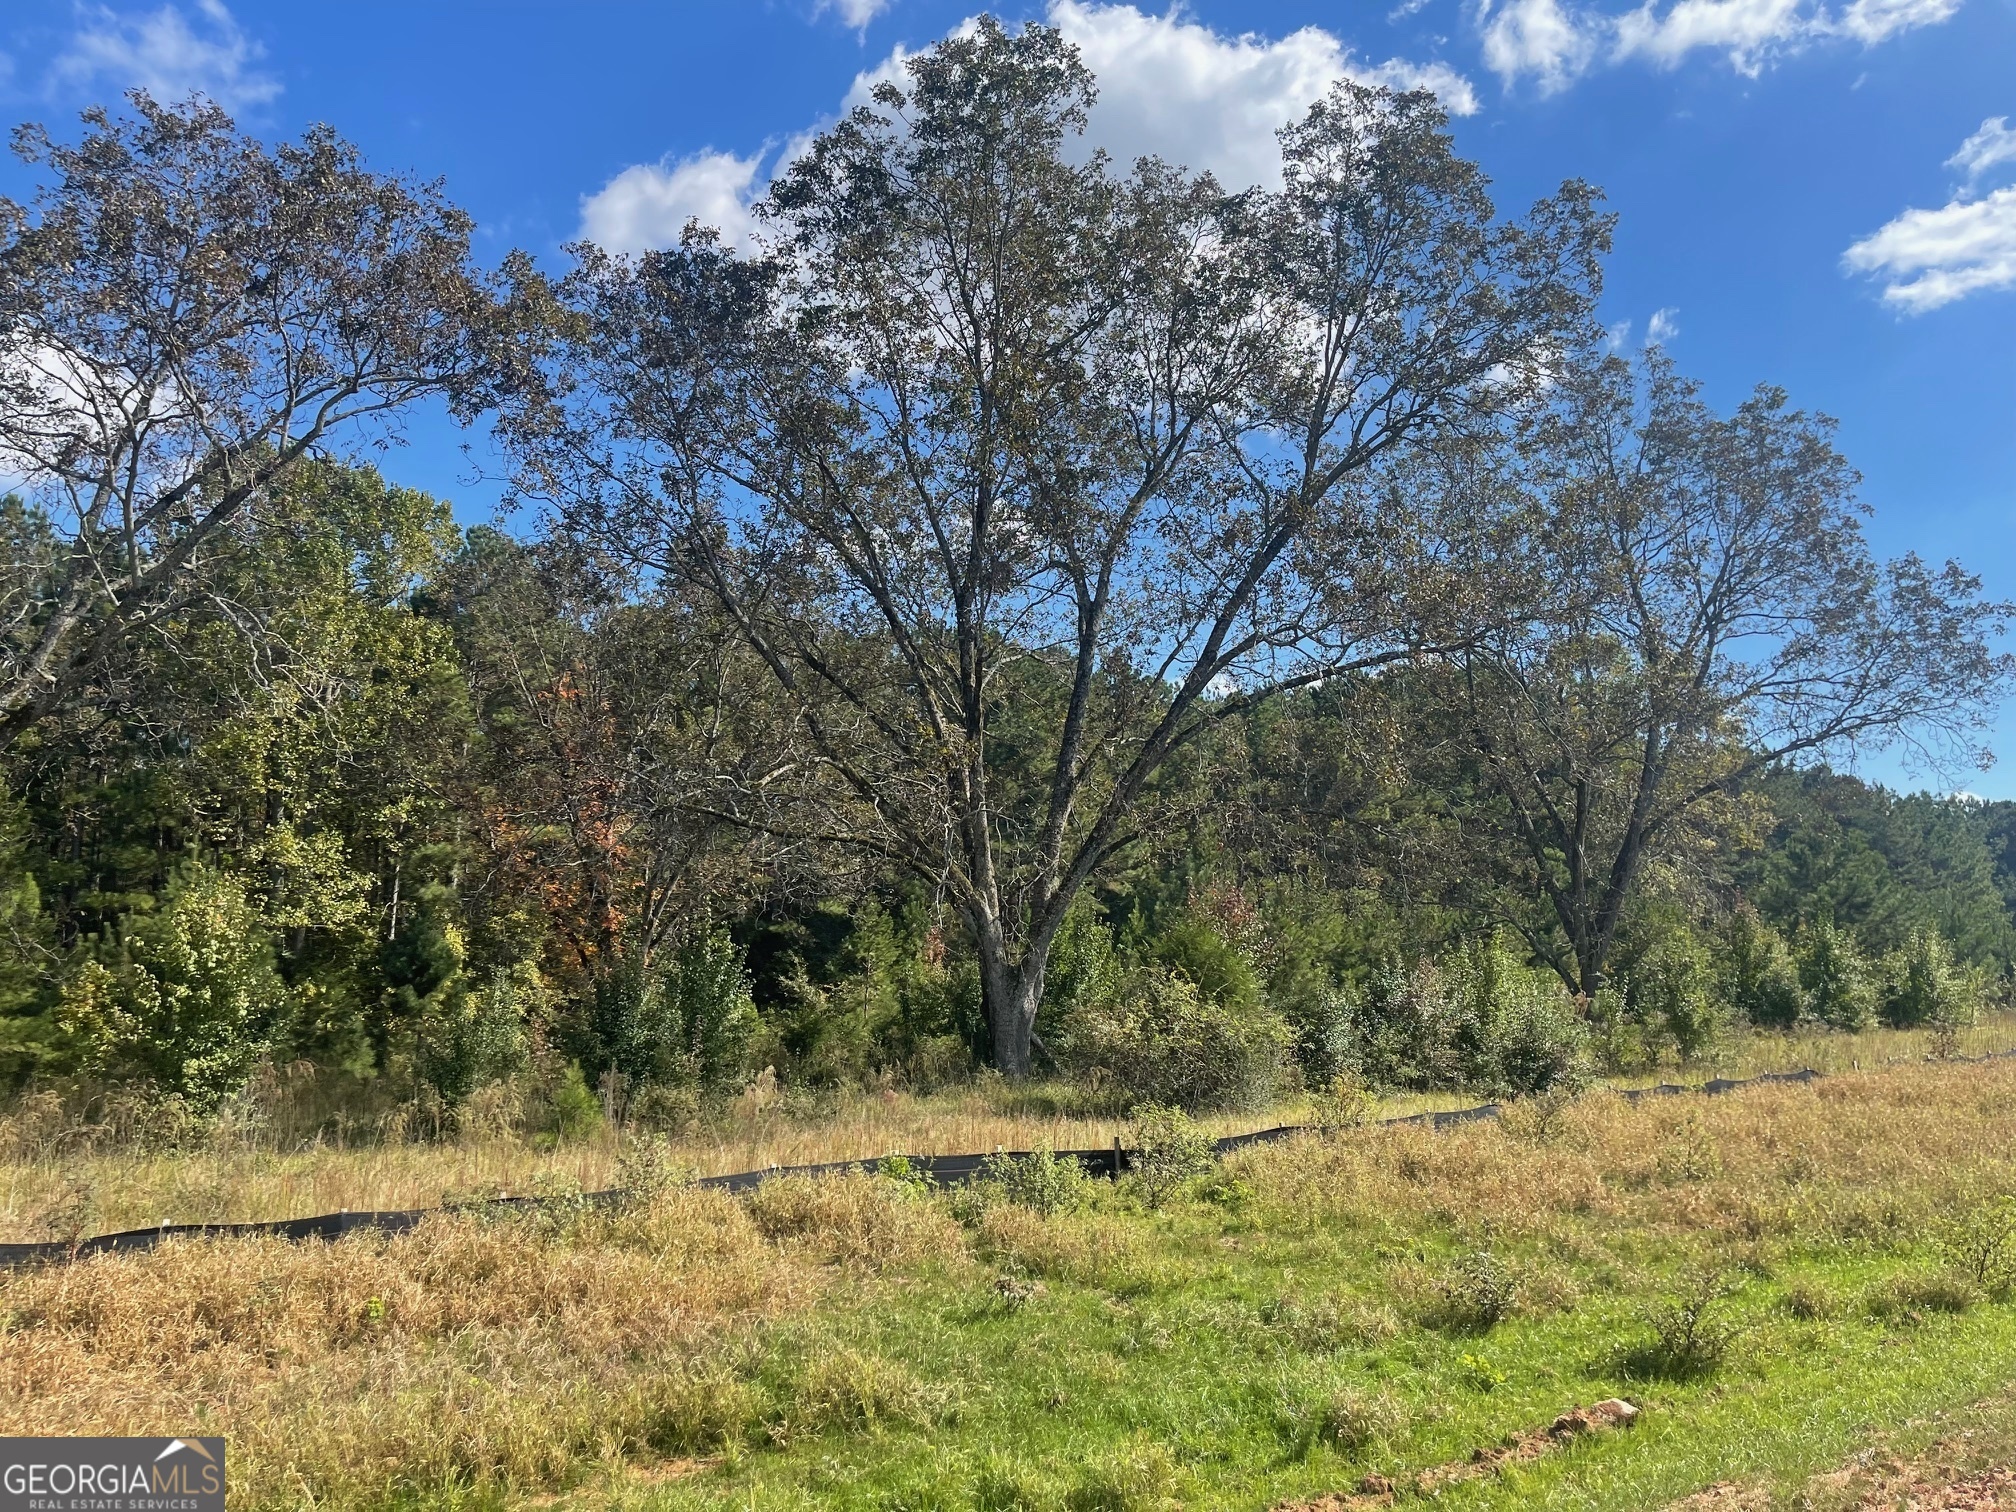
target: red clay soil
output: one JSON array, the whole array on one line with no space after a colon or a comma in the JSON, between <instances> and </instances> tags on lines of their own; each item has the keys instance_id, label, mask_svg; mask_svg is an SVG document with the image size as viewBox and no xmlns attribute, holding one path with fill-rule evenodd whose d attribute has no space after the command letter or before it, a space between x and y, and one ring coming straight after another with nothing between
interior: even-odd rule
<instances>
[{"instance_id":1,"label":"red clay soil","mask_svg":"<svg viewBox=\"0 0 2016 1512\"><path fill-rule=\"evenodd\" d=\"M1952 1462L1970 1458L1963 1440L1938 1444L1912 1463L1867 1451L1845 1467L1814 1478L1799 1506L1817 1505L1851 1512L2016 1512L2016 1469L2006 1465L1961 1469ZM1773 1495L1764 1487L1724 1481L1670 1505L1666 1512L1768 1512L1774 1505Z\"/></svg>"},{"instance_id":2,"label":"red clay soil","mask_svg":"<svg viewBox=\"0 0 2016 1512\"><path fill-rule=\"evenodd\" d=\"M1951 1478L1925 1466L1902 1467L1893 1461L1881 1469L1857 1500L1843 1504L1859 1512L2016 1512L2016 1469L2006 1467L1991 1468ZM1672 1505L1667 1512L1769 1512L1775 1503L1768 1489L1736 1483L1719 1483ZM1821 1478L1821 1484L1846 1485L1847 1472ZM1867 1481L1869 1476L1858 1472L1856 1478Z\"/></svg>"},{"instance_id":3,"label":"red clay soil","mask_svg":"<svg viewBox=\"0 0 2016 1512\"><path fill-rule=\"evenodd\" d=\"M1366 1475L1352 1492L1332 1492L1314 1499L1279 1503L1272 1512L1362 1512L1392 1506L1398 1494L1432 1495L1451 1485L1496 1474L1509 1466L1534 1461L1583 1436L1630 1426L1640 1413L1638 1407L1620 1399L1611 1399L1564 1413L1546 1428L1518 1433L1499 1445L1477 1448L1469 1458L1428 1468L1398 1484L1381 1474Z\"/></svg>"}]
</instances>

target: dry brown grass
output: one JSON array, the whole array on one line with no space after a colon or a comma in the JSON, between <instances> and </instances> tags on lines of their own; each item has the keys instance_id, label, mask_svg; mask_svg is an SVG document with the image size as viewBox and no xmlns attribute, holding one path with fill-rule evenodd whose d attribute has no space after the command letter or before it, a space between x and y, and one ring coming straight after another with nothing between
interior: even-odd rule
<instances>
[{"instance_id":1,"label":"dry brown grass","mask_svg":"<svg viewBox=\"0 0 2016 1512\"><path fill-rule=\"evenodd\" d=\"M70 1237L76 1225L95 1233L174 1222L269 1220L337 1211L431 1207L451 1194L520 1194L547 1188L593 1190L615 1185L623 1146L611 1133L549 1149L510 1133L480 1132L453 1142L381 1141L350 1147L318 1142L303 1148L279 1148L256 1134L229 1135L200 1148L161 1149L98 1146L79 1138L47 1102L0 1117L0 1241ZM998 1149L1105 1148L1126 1126L1118 1116L1075 1116L1064 1099L983 1082L969 1089L920 1097L892 1092L855 1094L807 1104L756 1089L700 1129L672 1141L671 1157L699 1175L876 1157L890 1153L982 1153ZM1924 1031L1878 1031L1862 1035L1760 1035L1739 1037L1714 1061L1637 1078L1699 1080L1810 1066L1833 1073L1922 1060L1933 1042ZM1215 1134L1312 1118L1311 1108L1293 1100L1264 1114L1226 1115L1205 1120ZM2016 1047L2016 1018L1997 1018L1961 1036L1960 1052L1977 1055ZM1377 1118L1470 1105L1479 1099L1464 1094L1403 1094L1381 1100Z\"/></svg>"},{"instance_id":2,"label":"dry brown grass","mask_svg":"<svg viewBox=\"0 0 2016 1512\"><path fill-rule=\"evenodd\" d=\"M1669 1066L1658 1072L1620 1080L1618 1085L1636 1085L1664 1080L1698 1081L1714 1075L1745 1077L1771 1072L1811 1068L1831 1075L1895 1065L1919 1063L1935 1057L1940 1049L1939 1037L1933 1030L1875 1028L1852 1035L1813 1026L1790 1032L1759 1032L1729 1036L1699 1063L1681 1070ZM2016 1014L1998 1012L1984 1015L1976 1025L1957 1031L1948 1050L1957 1057L1980 1057L2016 1050Z\"/></svg>"},{"instance_id":3,"label":"dry brown grass","mask_svg":"<svg viewBox=\"0 0 2016 1512\"><path fill-rule=\"evenodd\" d=\"M1137 1225L1103 1213L1066 1214L1044 1217L1019 1207L1003 1206L988 1210L977 1225L976 1244L982 1256L1010 1271L1050 1279L1070 1280L1118 1294L1139 1290L1152 1260L1148 1235Z\"/></svg>"},{"instance_id":4,"label":"dry brown grass","mask_svg":"<svg viewBox=\"0 0 2016 1512\"><path fill-rule=\"evenodd\" d=\"M1291 1159L1253 1151L1232 1162L1271 1208L1313 1224L1339 1217L1374 1226L1397 1214L1442 1216L1459 1224L1534 1236L1553 1233L1560 1218L1600 1219L1638 1234L1752 1240L1798 1232L1875 1242L1920 1232L1934 1214L1988 1193L2016 1191L2016 1060L1973 1065L1924 1064L1801 1084L1771 1084L1716 1098L1682 1096L1631 1102L1602 1092L1550 1109L1525 1110L1501 1123L1468 1124L1438 1134L1419 1127L1373 1129L1347 1140L1298 1140Z\"/></svg>"},{"instance_id":5,"label":"dry brown grass","mask_svg":"<svg viewBox=\"0 0 2016 1512\"><path fill-rule=\"evenodd\" d=\"M475 1482L540 1488L574 1481L600 1464L710 1449L747 1433L759 1408L745 1368L753 1329L801 1313L849 1273L830 1262L903 1266L962 1253L957 1226L939 1210L887 1183L866 1180L778 1184L754 1204L685 1188L636 1211L583 1213L564 1223L435 1218L409 1234L300 1245L264 1240L172 1244L153 1254L14 1273L0 1280L0 1430L10 1434L187 1432L197 1422L230 1434L235 1504L373 1504L406 1489ZM895 1366L844 1352L820 1359L793 1400L793 1415L819 1423L920 1413L927 1394Z\"/></svg>"},{"instance_id":6,"label":"dry brown grass","mask_svg":"<svg viewBox=\"0 0 2016 1512\"><path fill-rule=\"evenodd\" d=\"M765 1237L830 1262L900 1267L933 1259L953 1260L964 1256L964 1234L943 1206L914 1193L908 1200L892 1199L892 1183L865 1174L818 1178L791 1175L766 1182L747 1200L749 1218Z\"/></svg>"},{"instance_id":7,"label":"dry brown grass","mask_svg":"<svg viewBox=\"0 0 2016 1512\"><path fill-rule=\"evenodd\" d=\"M0 1241L60 1237L83 1203L93 1232L150 1226L167 1221L258 1221L346 1210L406 1209L438 1205L449 1194L522 1194L541 1189L597 1190L615 1185L623 1142L608 1132L553 1148L506 1133L484 1133L451 1142L379 1142L346 1148L323 1144L283 1151L230 1139L194 1149L93 1148L31 1110L0 1119ZM671 1157L698 1176L876 1157L890 1153L941 1154L1050 1146L1054 1148L1106 1147L1126 1125L1120 1117L1072 1117L986 1088L929 1097L860 1094L806 1106L752 1093L704 1128L671 1141ZM1251 1127L1251 1119L1225 1118L1213 1124L1227 1129Z\"/></svg>"}]
</instances>

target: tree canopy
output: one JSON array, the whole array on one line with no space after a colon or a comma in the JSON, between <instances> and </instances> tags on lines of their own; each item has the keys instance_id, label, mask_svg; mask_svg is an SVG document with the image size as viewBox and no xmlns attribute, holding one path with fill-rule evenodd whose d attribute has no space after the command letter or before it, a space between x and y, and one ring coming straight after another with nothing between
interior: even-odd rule
<instances>
[{"instance_id":1,"label":"tree canopy","mask_svg":"<svg viewBox=\"0 0 2016 1512\"><path fill-rule=\"evenodd\" d=\"M575 315L574 339L556 360L555 401L514 417L528 493L550 503L559 521L654 579L694 582L713 595L794 710L799 741L751 788L722 791L722 808L745 824L872 851L945 889L977 941L996 1063L1026 1073L1048 950L1077 895L1154 820L1157 774L1206 730L1276 692L1402 658L1465 630L1413 501L1376 478L1383 459L1515 403L1588 319L1609 227L1585 187L1570 184L1517 225L1497 222L1477 168L1455 154L1433 97L1340 85L1282 134L1283 189L1234 195L1152 160L1123 175L1068 150L1093 98L1093 80L1054 30L982 24L927 54L809 148L771 189L766 255L745 262L697 229L676 250L623 260L587 246L556 299Z\"/></svg>"},{"instance_id":2,"label":"tree canopy","mask_svg":"<svg viewBox=\"0 0 2016 1512\"><path fill-rule=\"evenodd\" d=\"M795 1086L934 1086L982 1067L1075 1076L1086 1099L1243 1103L1341 1078L1517 1095L1707 1052L1732 1025L1956 1028L2016 967L2016 805L1885 792L1836 769L1895 745L1944 773L1973 763L2013 665L1994 647L2007 613L1961 565L1875 558L1835 426L1768 385L1723 414L1658 351L1632 365L1606 352L1593 320L1611 221L1582 183L1503 218L1430 95L1339 84L1282 129L1279 187L1234 191L1180 166L1083 150L1097 82L1054 29L983 22L927 51L784 165L760 207L753 251L692 225L674 247L622 257L582 244L551 274L517 253L486 270L442 188L375 174L330 130L267 146L202 101L88 113L78 142L19 134L42 190L0 216L0 528L0 1091L36 1087L94 1118L225 1116L259 1079L309 1085L341 1128L446 1128L490 1092L554 1135L596 1116L688 1121L767 1070ZM521 511L485 526L396 481L400 418L423 401L498 429Z\"/></svg>"}]
</instances>

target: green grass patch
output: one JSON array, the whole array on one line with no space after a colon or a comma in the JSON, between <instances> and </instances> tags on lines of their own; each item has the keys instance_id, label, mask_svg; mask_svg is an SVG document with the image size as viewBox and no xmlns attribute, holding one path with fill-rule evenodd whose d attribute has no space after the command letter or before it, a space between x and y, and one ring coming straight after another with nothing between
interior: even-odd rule
<instances>
[{"instance_id":1,"label":"green grass patch","mask_svg":"<svg viewBox=\"0 0 2016 1512\"><path fill-rule=\"evenodd\" d=\"M1253 1507L1350 1489L1371 1470L1397 1481L1547 1423L1566 1408L1622 1394L1647 1409L1639 1424L1439 1495L1444 1506L1633 1509L1656 1507L1717 1480L1759 1480L1791 1490L1885 1429L1980 1398L2016 1376L2016 1307L1969 1299L1963 1311L1894 1305L1931 1263L1917 1248L1813 1247L1780 1259L1750 1247L1719 1280L1707 1313L1722 1342L1713 1360L1665 1362L1657 1352L1659 1314L1687 1296L1715 1255L1679 1243L1663 1263L1637 1243L1509 1241L1479 1252L1449 1223L1326 1224L1279 1234L1263 1203L1233 1214L1200 1199L1157 1215L1108 1199L1095 1211L1043 1221L1056 1246L1035 1294L1005 1302L999 1281L944 1272L861 1288L783 1353L890 1361L923 1405L911 1413L858 1414L804 1437L758 1428L719 1471L634 1495L648 1507L1029 1508ZM1518 1302L1500 1322L1464 1310L1483 1253L1507 1273ZM1078 1240L1119 1230L1140 1246L1102 1271ZM773 1361L765 1385L782 1402L797 1388ZM1828 1317L1798 1316L1816 1294L1834 1300Z\"/></svg>"}]
</instances>

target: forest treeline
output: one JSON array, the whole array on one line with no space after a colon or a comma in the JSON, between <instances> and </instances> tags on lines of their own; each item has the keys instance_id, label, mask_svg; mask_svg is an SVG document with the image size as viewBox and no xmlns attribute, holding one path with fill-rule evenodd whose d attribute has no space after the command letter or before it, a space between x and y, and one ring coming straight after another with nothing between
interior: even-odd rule
<instances>
[{"instance_id":1,"label":"forest treeline","mask_svg":"<svg viewBox=\"0 0 2016 1512\"><path fill-rule=\"evenodd\" d=\"M1998 606L1959 565L1875 560L1832 425L1768 386L1721 414L1661 354L1610 351L1594 318L1610 222L1585 184L1502 219L1430 97L1341 85L1283 130L1281 187L1234 192L1153 160L1122 168L1076 147L1097 84L1054 31L987 24L933 49L780 172L747 252L692 226L679 247L624 259L581 245L564 273L472 260L469 220L434 187L375 174L331 131L268 148L202 101L87 114L79 142L16 134L44 186L32 204L0 203L0 470L10 476L0 600L0 1082L105 1111L144 1105L207 1118L262 1078L312 1075L330 1112L448 1125L486 1087L554 1130L601 1109L673 1124L764 1075L795 1085L937 1087L983 1070L1070 1075L1097 1097L1226 1106L1343 1082L1516 1093L1705 1052L1738 1027L1958 1025L2005 992L2016 957L2016 805L1888 793L1826 763L1903 741L1946 769L1968 762L2009 679ZM514 470L508 522L458 529L445 503L396 484L398 417L424 402L493 428Z\"/></svg>"}]
</instances>

